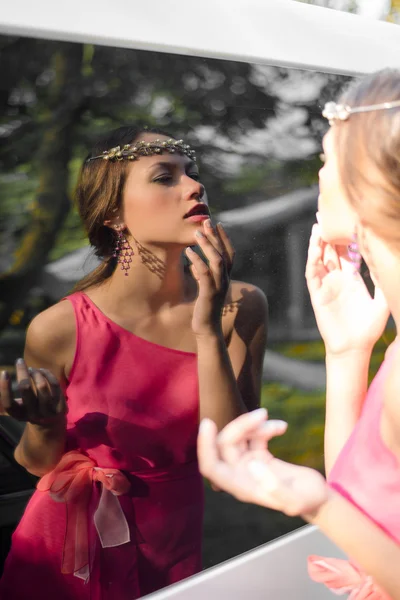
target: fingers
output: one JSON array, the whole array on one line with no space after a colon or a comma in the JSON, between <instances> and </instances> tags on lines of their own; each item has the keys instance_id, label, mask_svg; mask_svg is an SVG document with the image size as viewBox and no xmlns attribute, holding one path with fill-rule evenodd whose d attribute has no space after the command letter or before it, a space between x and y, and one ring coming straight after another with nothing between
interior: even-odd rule
<instances>
[{"instance_id":1,"label":"fingers","mask_svg":"<svg viewBox=\"0 0 400 600\"><path fill-rule=\"evenodd\" d=\"M216 492L220 492L221 490L222 489L213 483L210 483L211 487L212 490Z\"/></svg>"},{"instance_id":2,"label":"fingers","mask_svg":"<svg viewBox=\"0 0 400 600\"><path fill-rule=\"evenodd\" d=\"M375 310L380 314L382 318L387 320L389 318L390 310L385 296L380 288L376 286L374 290L374 299L373 301Z\"/></svg>"},{"instance_id":3,"label":"fingers","mask_svg":"<svg viewBox=\"0 0 400 600\"><path fill-rule=\"evenodd\" d=\"M220 255L224 255L225 249L219 234L217 230L212 225L211 219L207 219L204 223L203 229L202 233L211 243Z\"/></svg>"},{"instance_id":4,"label":"fingers","mask_svg":"<svg viewBox=\"0 0 400 600\"><path fill-rule=\"evenodd\" d=\"M235 255L235 251L232 243L229 237L224 229L222 224L218 222L217 227L217 231L219 235L225 251L226 262L228 273L230 273L232 269L233 264Z\"/></svg>"},{"instance_id":5,"label":"fingers","mask_svg":"<svg viewBox=\"0 0 400 600\"><path fill-rule=\"evenodd\" d=\"M217 438L217 444L220 456L225 461L230 464L235 464L248 448L248 442L259 429L261 425L265 425L265 421L268 415L267 411L262 408L242 415L227 425L219 434ZM265 438L262 446L265 448Z\"/></svg>"},{"instance_id":6,"label":"fingers","mask_svg":"<svg viewBox=\"0 0 400 600\"><path fill-rule=\"evenodd\" d=\"M213 282L217 291L223 291L229 282L229 275L233 265L234 251L233 246L220 223L216 229L212 226L211 220L208 218L204 224L203 231L197 230L195 234L197 242L208 262L208 265L197 255L189 248L186 249L186 255L192 263L192 274L199 283L207 278L209 282Z\"/></svg>"},{"instance_id":7,"label":"fingers","mask_svg":"<svg viewBox=\"0 0 400 600\"><path fill-rule=\"evenodd\" d=\"M0 415L4 415L8 413L9 410L12 403L13 396L12 392L11 379L7 371L3 371L0 376Z\"/></svg>"},{"instance_id":8,"label":"fingers","mask_svg":"<svg viewBox=\"0 0 400 600\"><path fill-rule=\"evenodd\" d=\"M379 286L377 281L375 277L371 271L369 271L369 275L376 289L377 288L379 287Z\"/></svg>"},{"instance_id":9,"label":"fingers","mask_svg":"<svg viewBox=\"0 0 400 600\"><path fill-rule=\"evenodd\" d=\"M193 251L190 247L186 248L186 256L192 262L191 270L195 278L199 284L199 294L202 295L211 292L222 292L226 291L229 282L229 278L225 264L222 255L218 253L212 245L200 231L196 232L199 241L199 245L209 262L208 266L203 259L199 257L197 253Z\"/></svg>"},{"instance_id":10,"label":"fingers","mask_svg":"<svg viewBox=\"0 0 400 600\"><path fill-rule=\"evenodd\" d=\"M335 248L329 244L326 244L324 249L323 256L323 261L324 265L329 272L335 269L341 269L341 264L337 252Z\"/></svg>"},{"instance_id":11,"label":"fingers","mask_svg":"<svg viewBox=\"0 0 400 600\"><path fill-rule=\"evenodd\" d=\"M57 379L52 372L47 369L41 368L39 371L47 381L48 388L50 391L51 407L51 414L61 414L66 412L66 403L64 395L61 390L59 383Z\"/></svg>"},{"instance_id":12,"label":"fingers","mask_svg":"<svg viewBox=\"0 0 400 600\"><path fill-rule=\"evenodd\" d=\"M57 407L59 396L59 392L56 388L56 396L53 395L53 391L47 379L41 371L42 370L32 369L30 371L33 382L36 389L37 409L36 416L43 419L57 415Z\"/></svg>"},{"instance_id":13,"label":"fingers","mask_svg":"<svg viewBox=\"0 0 400 600\"><path fill-rule=\"evenodd\" d=\"M27 367L23 359L18 359L16 362L16 368L17 386L18 394L22 401L22 404L26 411L28 420L32 416L38 414L39 405L37 396L32 386L32 381Z\"/></svg>"},{"instance_id":14,"label":"fingers","mask_svg":"<svg viewBox=\"0 0 400 600\"><path fill-rule=\"evenodd\" d=\"M15 418L22 421L28 421L34 424L44 424L47 422L52 422L57 415L66 414L66 403L58 382L55 376L49 371L45 369L28 369L23 359L19 359L16 363L17 391L17 398L14 398L12 391L10 378L7 374L3 373L0 379L0 412L6 413Z\"/></svg>"},{"instance_id":15,"label":"fingers","mask_svg":"<svg viewBox=\"0 0 400 600\"><path fill-rule=\"evenodd\" d=\"M338 255L340 264L340 267L342 271L353 274L354 270L354 266L351 260L350 259L348 251L348 246L340 245L341 246L336 246L336 251Z\"/></svg>"},{"instance_id":16,"label":"fingers","mask_svg":"<svg viewBox=\"0 0 400 600\"><path fill-rule=\"evenodd\" d=\"M308 255L305 274L309 290L313 292L317 290L321 287L323 278L328 272L323 263L323 251L322 242L319 231L319 226L314 224L309 242Z\"/></svg>"},{"instance_id":17,"label":"fingers","mask_svg":"<svg viewBox=\"0 0 400 600\"><path fill-rule=\"evenodd\" d=\"M200 285L203 280L214 281L209 268L205 263L191 247L187 247L185 252L187 257L191 263L190 269L194 277Z\"/></svg>"},{"instance_id":18,"label":"fingers","mask_svg":"<svg viewBox=\"0 0 400 600\"><path fill-rule=\"evenodd\" d=\"M261 425L255 432L249 441L249 450L264 450L268 445L268 443L272 438L283 435L286 431L288 426L287 422L280 420L269 420Z\"/></svg>"},{"instance_id":19,"label":"fingers","mask_svg":"<svg viewBox=\"0 0 400 600\"><path fill-rule=\"evenodd\" d=\"M198 230L196 232L196 236L198 244L208 261L210 274L211 274L218 289L221 285L224 273L227 273L226 269L226 265L221 244L213 243L216 238L215 234L210 233L206 236L202 231Z\"/></svg>"}]
</instances>

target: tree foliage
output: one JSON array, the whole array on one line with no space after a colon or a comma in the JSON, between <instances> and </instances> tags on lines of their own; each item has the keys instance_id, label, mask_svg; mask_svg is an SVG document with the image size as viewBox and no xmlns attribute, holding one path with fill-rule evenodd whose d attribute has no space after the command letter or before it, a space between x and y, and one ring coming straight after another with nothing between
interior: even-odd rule
<instances>
[{"instance_id":1,"label":"tree foliage","mask_svg":"<svg viewBox=\"0 0 400 600\"><path fill-rule=\"evenodd\" d=\"M242 156L241 139L264 130L287 106L279 94L279 83L284 84L289 75L287 70L270 67L263 70L249 64L170 54L2 36L0 40L0 114L1 221L0 330L7 324L12 312L21 307L49 256L58 256L83 241L83 235L71 202L73 185L80 162L95 139L103 133L124 123L143 121L163 127L177 137L183 137L199 149L203 180L211 196L216 211L243 203L244 195L249 202L254 191L268 197L295 187L302 179L308 182L315 178L315 167L303 161L270 161L257 149L246 154L246 166L226 170L230 160ZM292 107L302 106L306 113L301 133L318 139L322 130L319 100L314 97L305 103L292 102ZM323 96L338 89L344 79L326 74L318 88Z\"/></svg>"}]
</instances>

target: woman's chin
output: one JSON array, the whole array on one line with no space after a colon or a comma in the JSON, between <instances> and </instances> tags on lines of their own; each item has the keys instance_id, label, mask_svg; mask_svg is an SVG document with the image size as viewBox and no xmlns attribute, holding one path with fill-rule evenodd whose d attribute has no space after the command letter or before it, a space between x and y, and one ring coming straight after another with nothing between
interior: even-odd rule
<instances>
[{"instance_id":1,"label":"woman's chin","mask_svg":"<svg viewBox=\"0 0 400 600\"><path fill-rule=\"evenodd\" d=\"M345 231L334 231L324 227L320 225L320 235L323 242L328 244L332 246L347 246L352 243L352 235Z\"/></svg>"}]
</instances>

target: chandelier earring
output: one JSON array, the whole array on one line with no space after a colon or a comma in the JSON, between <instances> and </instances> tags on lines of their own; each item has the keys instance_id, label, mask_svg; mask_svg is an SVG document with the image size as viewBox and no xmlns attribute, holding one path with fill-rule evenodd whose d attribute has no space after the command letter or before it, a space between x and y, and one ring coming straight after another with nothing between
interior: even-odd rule
<instances>
[{"instance_id":1,"label":"chandelier earring","mask_svg":"<svg viewBox=\"0 0 400 600\"><path fill-rule=\"evenodd\" d=\"M128 276L128 272L132 261L132 257L134 254L133 250L123 231L121 226L115 226L116 233L116 237L114 251L113 255L116 259L122 271L124 272L125 276Z\"/></svg>"},{"instance_id":2,"label":"chandelier earring","mask_svg":"<svg viewBox=\"0 0 400 600\"><path fill-rule=\"evenodd\" d=\"M359 250L359 246L357 232L355 231L352 237L352 242L348 246L348 255L351 262L354 270L354 274L359 274L360 270L362 258Z\"/></svg>"}]
</instances>

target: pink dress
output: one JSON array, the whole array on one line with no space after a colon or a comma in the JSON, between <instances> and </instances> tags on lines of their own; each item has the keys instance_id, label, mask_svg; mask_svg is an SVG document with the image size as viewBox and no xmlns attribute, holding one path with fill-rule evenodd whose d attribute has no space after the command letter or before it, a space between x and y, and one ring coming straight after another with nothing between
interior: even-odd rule
<instances>
[{"instance_id":1,"label":"pink dress","mask_svg":"<svg viewBox=\"0 0 400 600\"><path fill-rule=\"evenodd\" d=\"M399 343L394 343L387 353L385 360L369 388L360 419L332 469L329 478L330 486L351 502L395 541L400 545L400 464L396 457L383 442L380 431L385 382L396 352L400 351ZM364 574L355 563L309 556L309 572L314 580L323 582L336 591L349 592L351 600L364 598L373 599L389 598L374 583L371 578Z\"/></svg>"},{"instance_id":2,"label":"pink dress","mask_svg":"<svg viewBox=\"0 0 400 600\"><path fill-rule=\"evenodd\" d=\"M169 349L136 336L110 320L82 292L69 296L75 311L77 331L76 355L66 390L69 411L66 453L57 470L41 480L13 536L12 546L0 584L0 600L52 599L63 600L133 600L201 571L202 520L204 504L202 479L198 470L196 447L199 413L197 358L196 354Z\"/></svg>"}]
</instances>

